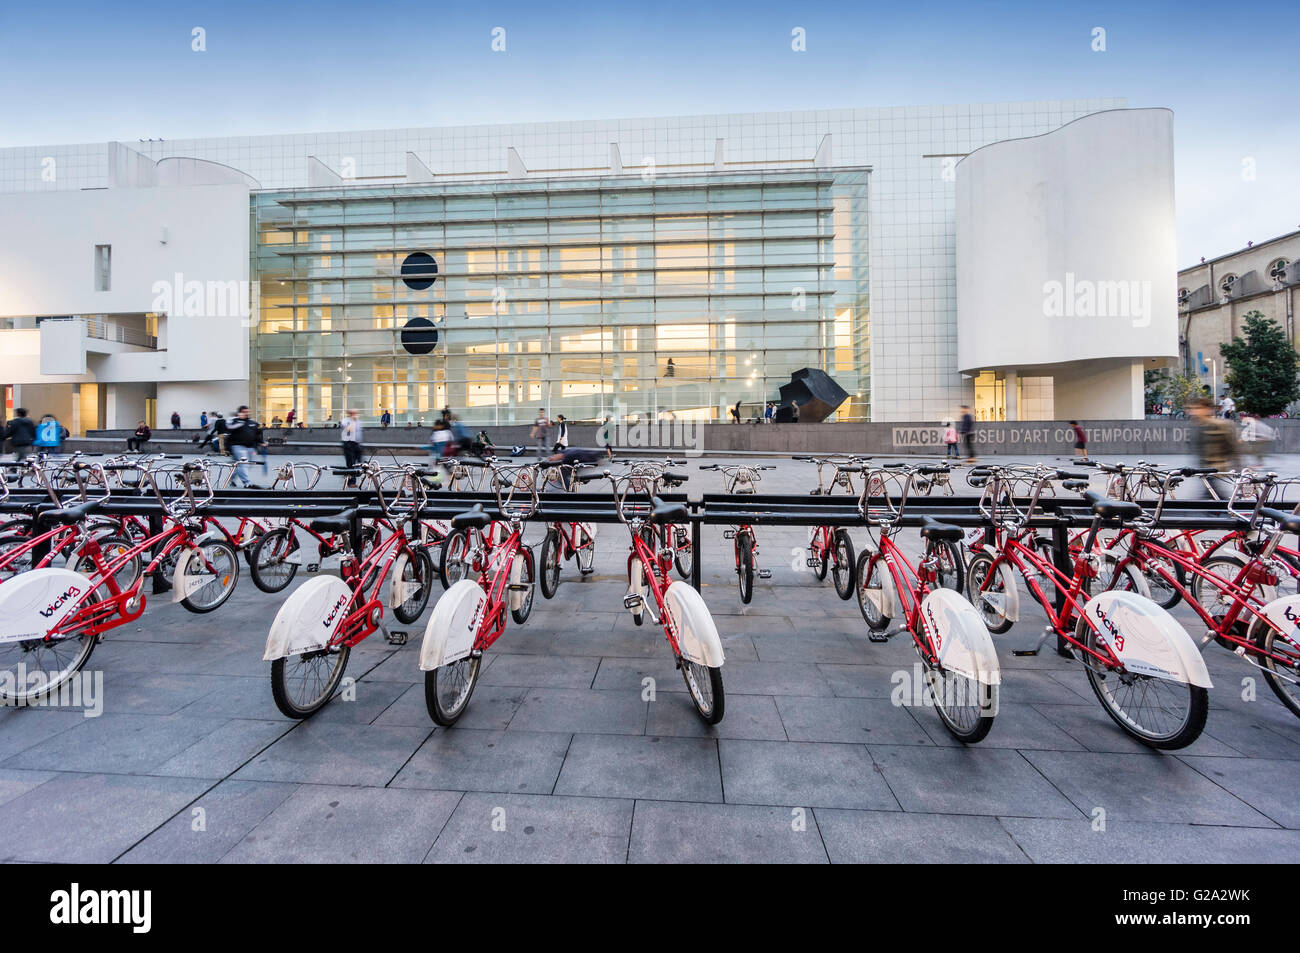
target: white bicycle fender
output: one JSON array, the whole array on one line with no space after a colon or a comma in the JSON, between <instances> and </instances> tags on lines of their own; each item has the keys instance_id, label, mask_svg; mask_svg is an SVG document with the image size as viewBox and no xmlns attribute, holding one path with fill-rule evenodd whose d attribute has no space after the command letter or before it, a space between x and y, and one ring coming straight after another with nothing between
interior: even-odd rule
<instances>
[{"instance_id":1,"label":"white bicycle fender","mask_svg":"<svg viewBox=\"0 0 1300 953\"><path fill-rule=\"evenodd\" d=\"M523 559L521 551L512 562L509 582L510 586L508 603L511 610L521 609L526 593L512 588L523 583Z\"/></svg>"},{"instance_id":2,"label":"white bicycle fender","mask_svg":"<svg viewBox=\"0 0 1300 953\"><path fill-rule=\"evenodd\" d=\"M410 596L414 585L403 578L406 567L410 560L408 554L401 552L393 562L388 604L390 608L402 605Z\"/></svg>"},{"instance_id":3,"label":"white bicycle fender","mask_svg":"<svg viewBox=\"0 0 1300 953\"><path fill-rule=\"evenodd\" d=\"M990 591L979 597L986 600L989 605L1000 610L1003 617L1008 621L1013 623L1019 621L1019 590L1015 572L1009 564L1003 562L997 569L1001 583L1001 591Z\"/></svg>"},{"instance_id":4,"label":"white bicycle fender","mask_svg":"<svg viewBox=\"0 0 1300 953\"><path fill-rule=\"evenodd\" d=\"M891 573L886 565L880 564L879 576L881 584L880 589L864 589L863 594L867 601L873 604L876 611L886 618L896 618L898 601L896 587ZM861 586L862 580L857 581Z\"/></svg>"},{"instance_id":5,"label":"white bicycle fender","mask_svg":"<svg viewBox=\"0 0 1300 953\"><path fill-rule=\"evenodd\" d=\"M1150 587L1145 575L1139 571L1136 566L1129 565L1125 572L1136 587L1133 591L1145 598L1150 598ZM1109 572L1113 575L1116 570L1116 566L1120 557L1112 551L1103 551L1100 555L1101 559L1110 564Z\"/></svg>"},{"instance_id":6,"label":"white bicycle fender","mask_svg":"<svg viewBox=\"0 0 1300 953\"><path fill-rule=\"evenodd\" d=\"M476 633L487 604L487 595L479 584L472 580L464 579L451 586L439 599L427 624L419 656L419 668L424 671L430 671L467 657L473 648Z\"/></svg>"},{"instance_id":7,"label":"white bicycle fender","mask_svg":"<svg viewBox=\"0 0 1300 953\"><path fill-rule=\"evenodd\" d=\"M296 654L320 649L326 646L348 614L347 608L352 599L352 591L339 577L322 575L304 582L287 598L276 615L268 636L263 661L270 661Z\"/></svg>"},{"instance_id":8,"label":"white bicycle fender","mask_svg":"<svg viewBox=\"0 0 1300 953\"><path fill-rule=\"evenodd\" d=\"M646 586L644 568L642 562L638 559L633 559L629 568L630 580L629 578L628 594L644 597ZM632 608L633 615L638 611Z\"/></svg>"},{"instance_id":9,"label":"white bicycle fender","mask_svg":"<svg viewBox=\"0 0 1300 953\"><path fill-rule=\"evenodd\" d=\"M688 660L712 668L722 666L724 658L721 640L709 611L700 593L685 582L677 581L669 585L664 594L664 606L674 623L682 656Z\"/></svg>"},{"instance_id":10,"label":"white bicycle fender","mask_svg":"<svg viewBox=\"0 0 1300 953\"><path fill-rule=\"evenodd\" d=\"M1171 614L1151 601L1134 593L1111 590L1100 594L1087 602L1083 612L1096 626L1115 654L1131 672L1138 674L1209 688L1212 684L1205 662L1193 639Z\"/></svg>"},{"instance_id":11,"label":"white bicycle fender","mask_svg":"<svg viewBox=\"0 0 1300 953\"><path fill-rule=\"evenodd\" d=\"M1000 665L991 635L977 611L963 596L952 590L941 588L930 592L921 603L922 622L932 642L937 649L939 660L943 668L985 685L1000 686Z\"/></svg>"},{"instance_id":12,"label":"white bicycle fender","mask_svg":"<svg viewBox=\"0 0 1300 953\"><path fill-rule=\"evenodd\" d=\"M1293 641L1300 643L1300 594L1291 594L1274 600L1268 603L1261 612L1279 631Z\"/></svg>"},{"instance_id":13,"label":"white bicycle fender","mask_svg":"<svg viewBox=\"0 0 1300 953\"><path fill-rule=\"evenodd\" d=\"M0 588L0 643L4 643L42 638L78 608L82 597L94 587L86 576L64 568L47 567L30 570L12 578Z\"/></svg>"}]
</instances>

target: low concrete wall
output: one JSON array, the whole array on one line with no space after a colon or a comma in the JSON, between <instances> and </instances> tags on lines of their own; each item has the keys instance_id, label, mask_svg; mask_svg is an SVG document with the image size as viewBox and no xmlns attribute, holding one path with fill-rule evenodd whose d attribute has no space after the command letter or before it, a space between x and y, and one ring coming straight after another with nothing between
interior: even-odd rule
<instances>
[{"instance_id":1,"label":"low concrete wall","mask_svg":"<svg viewBox=\"0 0 1300 953\"><path fill-rule=\"evenodd\" d=\"M663 448L679 451L697 450L712 454L755 453L788 454L844 452L872 455L942 455L945 451L940 423L700 424L679 421L648 425L620 426L609 431L615 447L629 450ZM1134 456L1190 452L1192 424L1189 420L1147 420L1083 421L1092 455ZM977 423L975 433L976 453L981 456L1012 455L1070 455L1073 442L1068 421ZM276 454L339 453L339 428L312 427L289 430L268 430L268 435L285 437L286 446L271 448ZM429 446L430 428L369 427L363 432L367 449L422 453ZM84 440L68 440L66 449L122 451L130 431L96 431ZM1267 422L1277 433L1276 452L1300 452L1300 420L1286 419ZM533 448L529 425L486 428L498 448L522 445ZM149 449L176 452L182 447L169 441L181 440L188 450L192 430L173 431L155 430L156 440ZM569 446L598 446L601 430L593 425L570 425Z\"/></svg>"}]
</instances>

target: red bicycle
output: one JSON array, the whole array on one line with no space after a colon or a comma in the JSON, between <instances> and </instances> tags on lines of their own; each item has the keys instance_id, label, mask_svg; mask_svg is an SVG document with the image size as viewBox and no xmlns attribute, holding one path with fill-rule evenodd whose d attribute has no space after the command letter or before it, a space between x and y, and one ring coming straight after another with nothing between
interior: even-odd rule
<instances>
[{"instance_id":1,"label":"red bicycle","mask_svg":"<svg viewBox=\"0 0 1300 953\"><path fill-rule=\"evenodd\" d=\"M724 539L732 539L739 592L742 603L747 604L751 601L755 574L761 579L770 579L771 571L767 569L755 569L758 550L756 528L749 524L738 524L724 531ZM770 465L733 465L710 464L700 465L699 469L717 471L723 473L725 493L746 495L756 493L756 485L761 479L760 471L777 469Z\"/></svg>"},{"instance_id":2,"label":"red bicycle","mask_svg":"<svg viewBox=\"0 0 1300 953\"><path fill-rule=\"evenodd\" d=\"M268 634L263 660L271 663L270 673L273 698L280 711L288 717L301 719L312 715L330 700L342 680L352 648L378 629L393 643L403 644L405 637L389 631L384 623L383 585L392 575L388 601L395 617L403 624L415 623L428 604L434 572L431 558L418 541L420 510L426 499L421 477L429 472L414 464L404 467L407 478L391 501L381 485L382 467L365 462L345 475L371 481L388 532L376 540L372 549L361 558L349 546L342 555L339 576L321 575L304 582L283 603ZM345 542L354 539L361 520L356 507L337 514L312 520L309 528L323 536L337 536Z\"/></svg>"},{"instance_id":3,"label":"red bicycle","mask_svg":"<svg viewBox=\"0 0 1300 953\"><path fill-rule=\"evenodd\" d=\"M885 642L898 630L888 631L893 618L899 617L911 637L923 670L923 682L945 728L962 743L974 744L986 737L999 708L1000 666L992 638L976 610L960 593L939 583L947 546L962 539L962 528L923 516L920 533L926 548L914 567L895 542L914 477L930 482L936 468L922 466L873 470L865 480L858 506L864 520L876 533L858 559L856 592L860 611L869 628L871 642ZM888 492L870 492L878 487L886 488L892 483L898 484L897 504Z\"/></svg>"},{"instance_id":4,"label":"red bicycle","mask_svg":"<svg viewBox=\"0 0 1300 953\"><path fill-rule=\"evenodd\" d=\"M853 596L856 566L854 546L846 529L830 525L819 525L810 530L809 553L805 564L811 568L819 581L824 581L829 571L833 578L835 591L840 598L846 600ZM855 494L853 475L862 472L864 458L840 454L819 457L795 455L792 460L814 463L817 467L818 487L810 491L810 495L830 495L836 487L843 487L847 494ZM830 484L823 482L823 467L831 467Z\"/></svg>"},{"instance_id":5,"label":"red bicycle","mask_svg":"<svg viewBox=\"0 0 1300 953\"><path fill-rule=\"evenodd\" d=\"M1127 579L1131 588L1114 587L1091 596L1101 560L1096 550L1098 533L1106 523L1122 528L1141 515L1141 507L1133 502L1110 500L1087 490L1088 481L1064 471L1044 471L1026 508L1011 491L1011 482L1024 476L1017 468L985 467L979 509L995 528L995 543L977 545L967 572L968 595L991 632L1005 632L1018 617L1018 577L1047 616L1047 625L1035 648L1015 653L1033 656L1053 633L1066 645L1069 657L1082 661L1094 693L1112 720L1135 739L1157 749L1178 749L1193 743L1206 725L1210 676L1193 639L1169 613L1138 593L1141 577L1129 567L1114 574L1114 580ZM1034 541L1032 521L1054 518L1037 508L1045 486L1064 477L1063 487L1082 491L1093 516L1083 545L1073 554L1069 573L1057 568ZM1048 593L1061 597L1059 610Z\"/></svg>"},{"instance_id":6,"label":"red bicycle","mask_svg":"<svg viewBox=\"0 0 1300 953\"><path fill-rule=\"evenodd\" d=\"M49 525L73 527L81 534L73 568L37 567L0 585L0 672L10 671L8 679L0 673L0 685L16 685L15 693L0 692L23 704L57 689L84 666L105 632L140 618L146 606L142 583L174 555L173 600L196 614L211 612L227 601L239 578L238 554L223 540L203 534L202 509L213 499L203 463L187 464L189 478L179 496L165 500L147 467L127 464L113 465L135 469L152 489L170 524L159 533L138 541L99 537L83 529L85 521L105 503L103 498L43 512L39 519ZM40 682L19 687L18 671L43 672ZM152 558L141 571L144 554L152 552ZM195 498L195 488L206 490L205 498Z\"/></svg>"},{"instance_id":7,"label":"red bicycle","mask_svg":"<svg viewBox=\"0 0 1300 953\"><path fill-rule=\"evenodd\" d=\"M456 723L467 707L479 677L483 653L505 633L507 614L518 624L525 624L531 612L534 592L534 563L532 551L523 541L523 523L539 512L536 464L505 466L490 460L477 465L491 468L497 500L497 522L480 503L451 519L453 531L475 530L481 533L495 523L504 527L503 537L482 555L481 570L476 579L463 578L453 584L438 602L426 628L419 659L420 669L425 672L426 709L435 723L446 728Z\"/></svg>"}]
</instances>

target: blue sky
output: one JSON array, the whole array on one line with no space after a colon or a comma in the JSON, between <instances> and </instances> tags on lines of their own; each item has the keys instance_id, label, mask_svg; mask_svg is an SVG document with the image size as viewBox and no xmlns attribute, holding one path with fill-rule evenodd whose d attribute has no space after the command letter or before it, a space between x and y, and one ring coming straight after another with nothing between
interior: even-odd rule
<instances>
[{"instance_id":1,"label":"blue sky","mask_svg":"<svg viewBox=\"0 0 1300 953\"><path fill-rule=\"evenodd\" d=\"M1279 5L1203 3L899 2L574 4L355 2L70 3L0 5L0 146L388 127L1123 95L1135 106L1170 106L1175 112L1179 261L1184 266L1300 227L1300 121L1295 116L1297 31L1294 15ZM790 30L799 25L807 32L807 53L790 52ZM490 31L506 28L507 54L492 53ZM207 52L190 51L191 28L207 30ZM1106 29L1106 52L1090 49L1093 27ZM1253 160L1254 179L1243 177L1243 160Z\"/></svg>"}]
</instances>

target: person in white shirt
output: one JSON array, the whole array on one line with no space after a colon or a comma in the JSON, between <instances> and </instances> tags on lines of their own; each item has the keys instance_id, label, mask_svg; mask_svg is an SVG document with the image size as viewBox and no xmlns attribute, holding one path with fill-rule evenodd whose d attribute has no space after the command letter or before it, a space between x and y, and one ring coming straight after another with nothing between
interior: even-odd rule
<instances>
[{"instance_id":1,"label":"person in white shirt","mask_svg":"<svg viewBox=\"0 0 1300 953\"><path fill-rule=\"evenodd\" d=\"M347 413L347 418L341 427L341 436L342 446L346 467L354 467L361 462L363 455L363 445L362 426L359 411L351 408ZM352 487L357 485L357 480L350 476L345 479L345 487Z\"/></svg>"}]
</instances>

